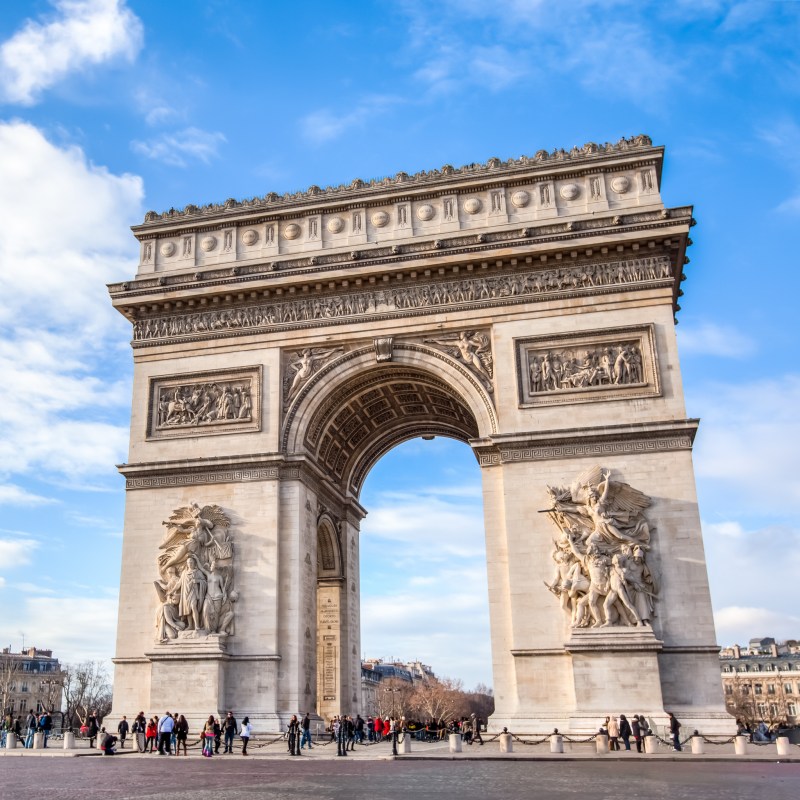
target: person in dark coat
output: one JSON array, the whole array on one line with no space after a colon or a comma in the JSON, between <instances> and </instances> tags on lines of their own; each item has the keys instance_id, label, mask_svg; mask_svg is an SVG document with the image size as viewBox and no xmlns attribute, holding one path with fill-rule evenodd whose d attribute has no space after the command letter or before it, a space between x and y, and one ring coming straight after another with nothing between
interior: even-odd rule
<instances>
[{"instance_id":1,"label":"person in dark coat","mask_svg":"<svg viewBox=\"0 0 800 800\"><path fill-rule=\"evenodd\" d=\"M679 753L682 749L679 732L681 727L680 723L672 712L668 712L670 734L672 735L674 750Z\"/></svg>"},{"instance_id":2,"label":"person in dark coat","mask_svg":"<svg viewBox=\"0 0 800 800\"><path fill-rule=\"evenodd\" d=\"M635 741L636 747L638 753L642 753L642 735L639 715L634 715L631 724L631 729L633 737Z\"/></svg>"},{"instance_id":3,"label":"person in dark coat","mask_svg":"<svg viewBox=\"0 0 800 800\"><path fill-rule=\"evenodd\" d=\"M630 751L631 748L630 743L630 739L632 732L631 725L624 714L621 714L619 718L619 736L623 741L625 746L625 750Z\"/></svg>"}]
</instances>

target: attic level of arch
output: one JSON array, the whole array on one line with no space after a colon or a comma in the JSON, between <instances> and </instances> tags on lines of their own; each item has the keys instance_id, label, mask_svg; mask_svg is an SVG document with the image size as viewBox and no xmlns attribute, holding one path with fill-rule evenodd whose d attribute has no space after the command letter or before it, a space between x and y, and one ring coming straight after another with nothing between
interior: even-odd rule
<instances>
[{"instance_id":1,"label":"attic level of arch","mask_svg":"<svg viewBox=\"0 0 800 800\"><path fill-rule=\"evenodd\" d=\"M376 248L338 263L312 264L305 258L305 266L280 268L272 264L251 264L189 275L175 275L108 285L115 307L132 322L154 315L182 313L206 308L235 307L249 302L357 291L364 288L396 286L403 283L451 278L462 274L514 270L524 266L542 269L581 263L590 258L595 264L621 257L635 257L643 255L666 255L672 263L672 273L686 279L680 268L689 261L685 254L692 241L685 233L695 222L688 207L639 214L609 222L610 227L598 227L603 220L587 220L595 225L590 228L579 222L562 224L559 231L537 238L530 229L494 234L479 234L469 237L457 237L471 242L433 242L427 250L423 244ZM674 291L675 308L680 291L676 280ZM612 244L607 238L610 231L618 235ZM517 250L517 255L506 255L511 247ZM503 256L495 254L499 246L503 247Z\"/></svg>"}]
</instances>

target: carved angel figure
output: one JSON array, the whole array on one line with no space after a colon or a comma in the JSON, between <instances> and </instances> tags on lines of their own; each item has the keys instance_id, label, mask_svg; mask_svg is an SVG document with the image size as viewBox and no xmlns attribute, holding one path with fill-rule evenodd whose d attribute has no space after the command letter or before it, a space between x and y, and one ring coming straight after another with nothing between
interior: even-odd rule
<instances>
[{"instance_id":1,"label":"carved angel figure","mask_svg":"<svg viewBox=\"0 0 800 800\"><path fill-rule=\"evenodd\" d=\"M218 505L201 506L193 503L175 510L169 519L163 523L167 529L160 547L161 552L156 560L161 579L154 582L161 603L157 615L158 641L163 642L183 636L200 636L212 633L226 633L232 630L233 616L232 593L233 575L233 543L229 535L230 519Z\"/></svg>"},{"instance_id":2,"label":"carved angel figure","mask_svg":"<svg viewBox=\"0 0 800 800\"><path fill-rule=\"evenodd\" d=\"M546 512L560 530L553 557L558 567L558 576L546 587L560 597L562 609L569 613L572 627L649 624L654 615L654 602L657 597L657 585L645 561L652 531L643 511L651 505L651 499L626 483L612 480L610 471L594 466L577 477L569 487L547 487L552 506Z\"/></svg>"},{"instance_id":3,"label":"carved angel figure","mask_svg":"<svg viewBox=\"0 0 800 800\"><path fill-rule=\"evenodd\" d=\"M462 331L456 335L438 339L425 339L425 343L437 345L453 358L462 362L476 374L489 392L493 392L493 359L491 351L491 343L488 335L473 331Z\"/></svg>"},{"instance_id":4,"label":"carved angel figure","mask_svg":"<svg viewBox=\"0 0 800 800\"><path fill-rule=\"evenodd\" d=\"M295 373L289 372L285 380L286 392L286 403L291 402L302 387L325 363L344 351L342 347L324 349L318 348L306 348L295 353L287 368Z\"/></svg>"}]
</instances>

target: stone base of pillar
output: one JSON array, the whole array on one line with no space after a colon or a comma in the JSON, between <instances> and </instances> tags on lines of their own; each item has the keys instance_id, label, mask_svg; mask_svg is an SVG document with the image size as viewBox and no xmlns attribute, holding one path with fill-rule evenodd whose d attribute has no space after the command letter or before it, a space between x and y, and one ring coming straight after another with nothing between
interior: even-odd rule
<instances>
[{"instance_id":1,"label":"stone base of pillar","mask_svg":"<svg viewBox=\"0 0 800 800\"><path fill-rule=\"evenodd\" d=\"M449 734L449 751L452 753L458 753L462 752L462 739L460 734Z\"/></svg>"},{"instance_id":2,"label":"stone base of pillar","mask_svg":"<svg viewBox=\"0 0 800 800\"><path fill-rule=\"evenodd\" d=\"M749 750L748 743L748 736L736 736L734 740L735 752L736 755L747 755Z\"/></svg>"},{"instance_id":3,"label":"stone base of pillar","mask_svg":"<svg viewBox=\"0 0 800 800\"><path fill-rule=\"evenodd\" d=\"M403 736L402 741L398 743L398 753L411 753L411 742L412 734L406 732Z\"/></svg>"},{"instance_id":4,"label":"stone base of pillar","mask_svg":"<svg viewBox=\"0 0 800 800\"><path fill-rule=\"evenodd\" d=\"M645 754L653 754L658 752L659 748L659 741L657 737L652 735L644 737Z\"/></svg>"},{"instance_id":5,"label":"stone base of pillar","mask_svg":"<svg viewBox=\"0 0 800 800\"><path fill-rule=\"evenodd\" d=\"M598 734L595 739L596 749L597 754L605 754L609 752L609 740L607 735L603 734Z\"/></svg>"},{"instance_id":6,"label":"stone base of pillar","mask_svg":"<svg viewBox=\"0 0 800 800\"><path fill-rule=\"evenodd\" d=\"M512 738L511 734L501 734L499 738L500 748L500 753L509 753L513 752L513 747Z\"/></svg>"},{"instance_id":7,"label":"stone base of pillar","mask_svg":"<svg viewBox=\"0 0 800 800\"><path fill-rule=\"evenodd\" d=\"M64 733L63 742L63 749L68 750L75 749L75 734L70 731Z\"/></svg>"},{"instance_id":8,"label":"stone base of pillar","mask_svg":"<svg viewBox=\"0 0 800 800\"><path fill-rule=\"evenodd\" d=\"M704 754L704 742L701 736L693 736L691 740L691 749L692 753L696 755L700 755Z\"/></svg>"},{"instance_id":9,"label":"stone base of pillar","mask_svg":"<svg viewBox=\"0 0 800 800\"><path fill-rule=\"evenodd\" d=\"M33 743L33 750L44 749L44 733L38 732L34 734Z\"/></svg>"},{"instance_id":10,"label":"stone base of pillar","mask_svg":"<svg viewBox=\"0 0 800 800\"><path fill-rule=\"evenodd\" d=\"M15 749L17 745L17 737L13 732L9 732L6 738L5 749L10 750Z\"/></svg>"},{"instance_id":11,"label":"stone base of pillar","mask_svg":"<svg viewBox=\"0 0 800 800\"><path fill-rule=\"evenodd\" d=\"M550 738L550 753L563 753L564 751L563 737L560 735L552 735Z\"/></svg>"}]
</instances>

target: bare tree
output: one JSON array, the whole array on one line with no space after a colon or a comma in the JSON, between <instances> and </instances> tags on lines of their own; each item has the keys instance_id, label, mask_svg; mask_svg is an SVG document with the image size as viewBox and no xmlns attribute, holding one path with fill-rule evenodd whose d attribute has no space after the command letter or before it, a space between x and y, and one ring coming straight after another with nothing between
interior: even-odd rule
<instances>
[{"instance_id":1,"label":"bare tree","mask_svg":"<svg viewBox=\"0 0 800 800\"><path fill-rule=\"evenodd\" d=\"M83 726L93 710L100 720L111 710L111 687L104 663L100 661L87 661L74 665L66 665L62 672L64 678L63 687L65 727L72 729L76 722Z\"/></svg>"},{"instance_id":2,"label":"bare tree","mask_svg":"<svg viewBox=\"0 0 800 800\"><path fill-rule=\"evenodd\" d=\"M403 716L408 717L412 707L412 697L414 693L414 687L410 682L394 678L389 678L382 681L377 691L376 705L378 715L384 718L393 716L398 717Z\"/></svg>"},{"instance_id":3,"label":"bare tree","mask_svg":"<svg viewBox=\"0 0 800 800\"><path fill-rule=\"evenodd\" d=\"M12 689L16 682L20 665L20 660L4 652L0 657L0 710L4 716L12 711L10 707L11 701Z\"/></svg>"},{"instance_id":4,"label":"bare tree","mask_svg":"<svg viewBox=\"0 0 800 800\"><path fill-rule=\"evenodd\" d=\"M726 692L725 699L727 712L752 730L756 723L757 710L751 680L741 675L736 675L725 682L730 688L730 693Z\"/></svg>"},{"instance_id":5,"label":"bare tree","mask_svg":"<svg viewBox=\"0 0 800 800\"><path fill-rule=\"evenodd\" d=\"M425 721L434 721L440 723L447 723L455 717L463 704L464 693L461 680L443 677L441 678L430 678L415 685L412 701L412 710Z\"/></svg>"}]
</instances>

